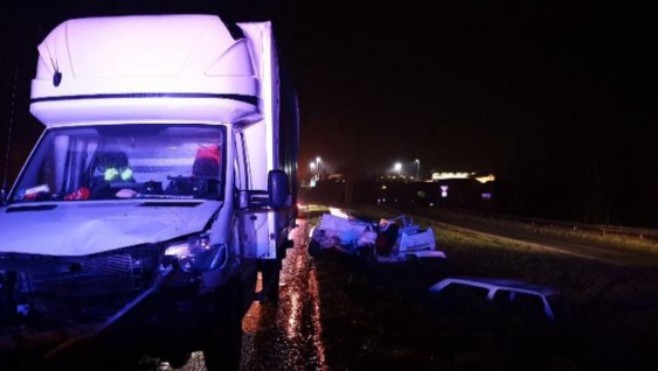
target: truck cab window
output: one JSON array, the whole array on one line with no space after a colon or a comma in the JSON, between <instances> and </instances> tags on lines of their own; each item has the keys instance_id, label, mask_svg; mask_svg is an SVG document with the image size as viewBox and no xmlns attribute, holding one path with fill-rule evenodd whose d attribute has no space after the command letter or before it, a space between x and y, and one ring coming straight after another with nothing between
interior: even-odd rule
<instances>
[{"instance_id":1,"label":"truck cab window","mask_svg":"<svg viewBox=\"0 0 658 371\"><path fill-rule=\"evenodd\" d=\"M117 125L52 129L45 134L20 179L11 198L12 202L56 201L73 201L138 198L185 198L220 199L223 194L221 190L224 179L224 128L219 126L189 125L160 125Z\"/></svg>"}]
</instances>

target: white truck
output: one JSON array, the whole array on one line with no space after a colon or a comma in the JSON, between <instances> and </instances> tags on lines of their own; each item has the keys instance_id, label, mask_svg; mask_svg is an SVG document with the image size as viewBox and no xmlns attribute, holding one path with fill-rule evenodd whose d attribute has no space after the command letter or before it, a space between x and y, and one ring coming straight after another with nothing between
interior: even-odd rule
<instances>
[{"instance_id":1,"label":"white truck","mask_svg":"<svg viewBox=\"0 0 658 371\"><path fill-rule=\"evenodd\" d=\"M174 366L185 362L191 352L202 349L208 370L238 368L240 360L243 316L254 300L278 301L279 272L296 218L296 182L299 124L296 94L279 62L271 22L263 21L230 24L213 15L153 15L70 19L53 29L38 47L38 62L31 88L30 112L46 126L0 209L0 353L5 354L23 353L23 349L40 349L46 364L57 361L87 342L114 331L127 332L126 343L149 346L142 351L169 360Z\"/></svg>"}]
</instances>

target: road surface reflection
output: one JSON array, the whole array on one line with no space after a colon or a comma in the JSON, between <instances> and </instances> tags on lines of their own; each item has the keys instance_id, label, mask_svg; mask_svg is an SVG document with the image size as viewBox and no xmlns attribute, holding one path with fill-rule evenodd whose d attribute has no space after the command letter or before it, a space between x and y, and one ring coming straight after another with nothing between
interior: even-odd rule
<instances>
[{"instance_id":1,"label":"road surface reflection","mask_svg":"<svg viewBox=\"0 0 658 371\"><path fill-rule=\"evenodd\" d=\"M280 301L278 305L255 302L243 320L243 355L242 370L326 370L325 350L321 340L320 302L316 275L314 267L309 261L306 253L307 235L307 225L305 220L298 220L299 227L294 230L292 237L295 243L294 247L289 250L282 269L280 288Z\"/></svg>"}]
</instances>

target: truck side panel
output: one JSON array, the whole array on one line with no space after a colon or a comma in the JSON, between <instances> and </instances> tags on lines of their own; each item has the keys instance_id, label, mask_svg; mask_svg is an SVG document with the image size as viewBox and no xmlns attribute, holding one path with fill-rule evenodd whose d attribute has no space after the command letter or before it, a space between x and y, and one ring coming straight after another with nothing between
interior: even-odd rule
<instances>
[{"instance_id":1,"label":"truck side panel","mask_svg":"<svg viewBox=\"0 0 658 371\"><path fill-rule=\"evenodd\" d=\"M296 175L296 164L298 141L298 121L295 94L291 91L284 91L279 68L271 25L268 21L261 23L243 23L239 24L245 35L250 41L250 45L254 53L255 70L259 75L261 94L261 111L263 115L263 120L243 128L245 156L248 162L249 182L249 190L267 190L267 175L270 170L279 169L284 170L292 180ZM264 210L254 213L258 244L258 257L262 259L282 259L280 247L286 242L288 232L294 217L293 211L296 203L295 183L291 182L291 198L288 207L282 210ZM282 97L291 98L283 105ZM265 157L261 154L265 149Z\"/></svg>"}]
</instances>

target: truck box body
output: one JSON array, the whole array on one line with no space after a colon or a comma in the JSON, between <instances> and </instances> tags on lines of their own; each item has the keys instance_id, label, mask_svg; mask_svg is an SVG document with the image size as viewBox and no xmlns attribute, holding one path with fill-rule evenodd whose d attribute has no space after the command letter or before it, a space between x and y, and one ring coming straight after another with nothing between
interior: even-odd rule
<instances>
[{"instance_id":1,"label":"truck box body","mask_svg":"<svg viewBox=\"0 0 658 371\"><path fill-rule=\"evenodd\" d=\"M65 22L56 28L39 46L39 57L36 76L32 84L32 96L31 112L47 126L95 122L99 123L152 122L180 120L191 122L201 120L232 123L247 119L255 120L260 113L260 81L266 78L256 64L261 60L252 56L247 38L235 40L220 20L212 16L196 16L134 17L77 19ZM261 34L254 37L264 37L269 31L269 24L258 24ZM52 82L57 71L62 75L59 85Z\"/></svg>"},{"instance_id":2,"label":"truck box body","mask_svg":"<svg viewBox=\"0 0 658 371\"><path fill-rule=\"evenodd\" d=\"M282 78L270 22L227 24L213 15L171 15L85 18L66 21L54 29L39 46L38 70L32 83L30 112L46 126L0 212L0 327L19 328L39 339L39 330L55 331L67 326L71 335L77 333L72 324L92 329L91 336L152 301L178 307L181 301L197 303L179 317L208 312L212 325L183 323L184 330L169 329L175 335L181 332L196 334L190 345L207 351L211 366L235 357L196 336L210 326L210 337L220 344L236 345L236 325L256 295L256 272L262 270L268 289L278 290L278 271L288 243L287 235L294 224L298 134L297 102L291 85ZM76 338L72 335L55 340L54 354L69 348ZM11 337L0 335L0 349L11 342ZM100 294L113 298L105 302L97 300ZM24 341L8 348L27 346Z\"/></svg>"}]
</instances>

